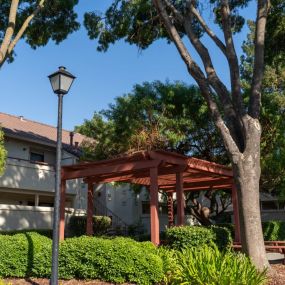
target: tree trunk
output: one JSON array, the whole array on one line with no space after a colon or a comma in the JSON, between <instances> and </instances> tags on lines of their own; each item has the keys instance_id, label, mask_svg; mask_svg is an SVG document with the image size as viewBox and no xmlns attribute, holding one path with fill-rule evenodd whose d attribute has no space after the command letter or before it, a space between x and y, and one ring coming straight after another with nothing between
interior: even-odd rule
<instances>
[{"instance_id":1,"label":"tree trunk","mask_svg":"<svg viewBox=\"0 0 285 285\"><path fill-rule=\"evenodd\" d=\"M261 128L258 120L256 119L248 118L247 139L246 148L243 154L238 155L231 155L233 163L233 170L236 184L238 191L239 211L241 230L241 239L243 251L250 257L259 270L263 270L264 268L269 266L265 250L263 234L261 223L261 218L259 194L260 166L260 142Z\"/></svg>"}]
</instances>

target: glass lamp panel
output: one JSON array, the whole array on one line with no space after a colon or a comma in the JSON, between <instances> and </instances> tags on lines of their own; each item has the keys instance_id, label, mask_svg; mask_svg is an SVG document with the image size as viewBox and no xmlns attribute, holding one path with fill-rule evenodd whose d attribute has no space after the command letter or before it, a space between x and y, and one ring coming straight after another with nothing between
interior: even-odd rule
<instances>
[{"instance_id":1,"label":"glass lamp panel","mask_svg":"<svg viewBox=\"0 0 285 285\"><path fill-rule=\"evenodd\" d=\"M49 78L52 86L53 91L56 93L60 88L60 79L59 81L60 75L58 74L56 75L55 75Z\"/></svg>"},{"instance_id":2,"label":"glass lamp panel","mask_svg":"<svg viewBox=\"0 0 285 285\"><path fill-rule=\"evenodd\" d=\"M67 93L69 90L74 79L70 77L63 74L61 74L60 77L61 77L60 80L60 89L65 92Z\"/></svg>"}]
</instances>

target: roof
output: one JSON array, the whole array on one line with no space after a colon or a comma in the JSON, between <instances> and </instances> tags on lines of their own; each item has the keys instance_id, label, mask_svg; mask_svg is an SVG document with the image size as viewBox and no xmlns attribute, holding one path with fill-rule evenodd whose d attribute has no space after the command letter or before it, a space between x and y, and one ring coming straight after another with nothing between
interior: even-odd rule
<instances>
[{"instance_id":1,"label":"roof","mask_svg":"<svg viewBox=\"0 0 285 285\"><path fill-rule=\"evenodd\" d=\"M27 119L22 116L16 116L0 112L0 124L6 136L31 141L38 143L47 144L52 146L56 146L57 128L53 126L38 122ZM74 144L71 147L70 142L70 131L64 130L62 132L62 138L63 148L67 151L76 155L79 155L79 149L75 145L75 143L81 144L87 137L80 134L74 132L73 141Z\"/></svg>"},{"instance_id":2,"label":"roof","mask_svg":"<svg viewBox=\"0 0 285 285\"><path fill-rule=\"evenodd\" d=\"M180 172L183 173L183 187L185 191L209 189L228 189L232 187L233 181L232 169L226 166L195 158L181 155L176 153L164 151L141 151L133 154L111 159L94 162L87 162L69 166L62 166L62 179L69 180L67 179L84 178L86 182L102 183L113 182L122 182L138 184L148 186L150 185L150 168L158 168L158 184L160 189L171 192L175 190L176 180L176 173Z\"/></svg>"}]
</instances>

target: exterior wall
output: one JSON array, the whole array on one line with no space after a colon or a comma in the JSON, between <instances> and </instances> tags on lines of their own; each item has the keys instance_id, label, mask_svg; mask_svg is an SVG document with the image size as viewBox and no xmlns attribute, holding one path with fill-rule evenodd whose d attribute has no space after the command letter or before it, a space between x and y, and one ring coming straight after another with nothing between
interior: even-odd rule
<instances>
[{"instance_id":1,"label":"exterior wall","mask_svg":"<svg viewBox=\"0 0 285 285\"><path fill-rule=\"evenodd\" d=\"M10 205L0 204L0 231L20 230L25 229L52 229L53 212L53 208L47 207L36 207L28 206ZM66 213L65 218L67 224L72 213L72 209L66 209Z\"/></svg>"},{"instance_id":2,"label":"exterior wall","mask_svg":"<svg viewBox=\"0 0 285 285\"><path fill-rule=\"evenodd\" d=\"M5 138L5 146L8 152L8 157L6 163L6 169L2 177L0 177L0 203L7 203L17 205L25 205L30 203L31 198L26 199L28 194L35 196L35 206L37 201L36 194L41 197L48 196L54 197L55 179L55 171L54 167L56 156L56 151L54 147L47 146L30 142L20 140L7 137L9 138ZM68 198L68 205L77 208L86 208L86 189L81 187L82 183L82 179L68 180L66 190ZM77 162L77 157L63 150L62 155L62 165L68 165L73 164ZM30 151L38 151L44 154L44 163L37 163L30 161ZM17 193L17 197L12 199L13 195L10 193Z\"/></svg>"},{"instance_id":3,"label":"exterior wall","mask_svg":"<svg viewBox=\"0 0 285 285\"><path fill-rule=\"evenodd\" d=\"M285 210L264 210L261 212L262 220L263 222L275 220L284 221L285 223Z\"/></svg>"}]
</instances>

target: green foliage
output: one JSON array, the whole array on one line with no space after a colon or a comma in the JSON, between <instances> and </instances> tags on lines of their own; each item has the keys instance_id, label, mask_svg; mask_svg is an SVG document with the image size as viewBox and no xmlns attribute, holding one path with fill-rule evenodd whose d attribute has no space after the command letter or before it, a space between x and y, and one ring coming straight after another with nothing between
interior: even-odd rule
<instances>
[{"instance_id":1,"label":"green foliage","mask_svg":"<svg viewBox=\"0 0 285 285\"><path fill-rule=\"evenodd\" d=\"M203 100L197 87L193 86L189 86L181 82L172 83L156 81L151 83L144 83L141 85L135 85L132 92L121 97L117 97L115 103L109 106L109 109L96 113L91 120L86 120L82 126L76 127L76 131L93 138L96 143L85 142L85 156L89 159L103 159L113 157L123 153L129 153L140 150L156 149L173 150L183 154L193 155L205 159L222 162L227 161L225 154L225 150L212 122L208 118L207 107Z\"/></svg>"},{"instance_id":2,"label":"green foliage","mask_svg":"<svg viewBox=\"0 0 285 285\"><path fill-rule=\"evenodd\" d=\"M264 239L270 241L285 241L285 222L281 221L267 221L269 222L265 222L262 224L263 226Z\"/></svg>"},{"instance_id":3,"label":"green foliage","mask_svg":"<svg viewBox=\"0 0 285 285\"><path fill-rule=\"evenodd\" d=\"M38 276L49 276L50 272L51 264L51 240L48 238L40 235L36 233L28 233L24 233L13 235L0 235L0 277L15 277Z\"/></svg>"},{"instance_id":4,"label":"green foliage","mask_svg":"<svg viewBox=\"0 0 285 285\"><path fill-rule=\"evenodd\" d=\"M89 12L85 14L84 23L90 39L98 39L98 45L97 50L106 52L110 45L121 39L130 44L135 44L141 49L146 49L154 42L159 39L165 39L169 42L171 41L165 29L151 0L138 0L134 1L118 0L113 0L104 13L96 11ZM248 0L238 1L229 1L232 13L231 18L232 28L234 32L240 31L244 23L244 19L239 14L239 8L245 7L249 1ZM211 5L208 11L213 15L214 21L221 26L220 7L220 1L215 0L211 0ZM186 1L169 0L184 17L187 14ZM194 18L191 23L194 31L198 37L203 35L202 28ZM176 23L177 29L181 36L185 36L185 31L183 25ZM201 11L205 10L203 1L197 1L197 6ZM171 19L175 22L175 18Z\"/></svg>"},{"instance_id":5,"label":"green foliage","mask_svg":"<svg viewBox=\"0 0 285 285\"><path fill-rule=\"evenodd\" d=\"M7 152L4 146L4 134L2 130L1 129L0 127L0 177L3 173L5 168L5 164L6 160Z\"/></svg>"},{"instance_id":6,"label":"green foliage","mask_svg":"<svg viewBox=\"0 0 285 285\"><path fill-rule=\"evenodd\" d=\"M79 29L80 25L76 20L77 15L74 11L74 7L78 4L78 0L46 0L43 8L32 21L23 36L23 39L34 49L41 46L45 46L49 40L53 40L57 44L63 41L71 33ZM16 34L28 16L31 15L37 6L39 1L35 0L21 0L17 14L17 19L15 29ZM0 2L0 12L1 16L0 21L0 45L3 40L8 21L11 1L5 0ZM10 61L14 60L13 53L8 60Z\"/></svg>"},{"instance_id":7,"label":"green foliage","mask_svg":"<svg viewBox=\"0 0 285 285\"><path fill-rule=\"evenodd\" d=\"M271 7L270 12L268 18L266 28L266 40L265 45L266 49L265 58L267 63L271 65L274 64L280 64L284 66L285 54L285 2L282 0L270 0Z\"/></svg>"},{"instance_id":8,"label":"green foliage","mask_svg":"<svg viewBox=\"0 0 285 285\"><path fill-rule=\"evenodd\" d=\"M170 279L170 284L181 284L194 285L198 284L205 285L258 285L265 284L266 280L266 271L260 272L254 267L249 258L242 254L229 251L220 252L216 246L201 246L203 247L194 248L194 247L185 249L180 252L179 251L175 253L176 260L175 271Z\"/></svg>"},{"instance_id":9,"label":"green foliage","mask_svg":"<svg viewBox=\"0 0 285 285\"><path fill-rule=\"evenodd\" d=\"M270 65L266 64L262 86L262 102L260 120L262 126L261 149L261 190L282 196L285 195L285 136L284 138L285 126L284 114L285 106L285 64L278 61L273 61ZM248 35L247 40L243 45L244 56L241 59L241 73L243 81L243 88L245 93L245 97L249 97L251 81L252 81L254 54L254 42L255 26L254 22L250 21L248 23L250 31ZM267 53L273 50L268 48L264 51Z\"/></svg>"},{"instance_id":10,"label":"green foliage","mask_svg":"<svg viewBox=\"0 0 285 285\"><path fill-rule=\"evenodd\" d=\"M77 278L82 279L98 279L117 283L130 282L141 284L152 284L160 281L163 277L163 266L161 258L157 255L156 248L149 242L140 243L128 238L118 238L110 239L85 237L67 239L60 243L59 264L59 277L65 279ZM51 252L52 244L51 239L35 233L30 232L13 235L0 235L0 278L7 277L50 277L51 271Z\"/></svg>"},{"instance_id":11,"label":"green foliage","mask_svg":"<svg viewBox=\"0 0 285 285\"><path fill-rule=\"evenodd\" d=\"M155 253L155 247L150 243L138 243L130 239L124 238L116 238L111 240L95 238L81 237L79 238L67 239L61 246L59 271L61 276L68 279L72 277L83 279L98 279L117 283L130 282L141 284L151 284L159 281L163 278L162 261Z\"/></svg>"},{"instance_id":12,"label":"green foliage","mask_svg":"<svg viewBox=\"0 0 285 285\"><path fill-rule=\"evenodd\" d=\"M215 226L210 227L192 226L181 226L179 227L173 227L166 230L166 242L169 247L177 250L181 250L187 248L204 246L205 245L211 245L216 244L220 249L224 249L230 246L232 242L231 234L228 229Z\"/></svg>"},{"instance_id":13,"label":"green foliage","mask_svg":"<svg viewBox=\"0 0 285 285\"><path fill-rule=\"evenodd\" d=\"M70 236L78 236L85 235L86 233L87 216L72 216L69 221L68 228ZM93 229L94 235L101 235L105 234L107 230L111 227L111 221L110 217L104 216L93 216Z\"/></svg>"}]
</instances>

